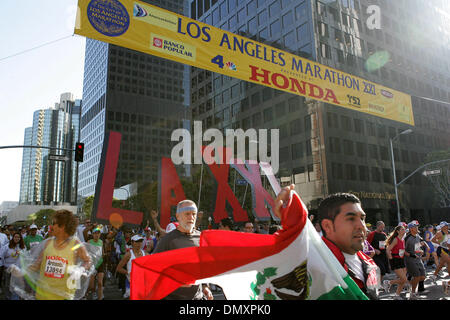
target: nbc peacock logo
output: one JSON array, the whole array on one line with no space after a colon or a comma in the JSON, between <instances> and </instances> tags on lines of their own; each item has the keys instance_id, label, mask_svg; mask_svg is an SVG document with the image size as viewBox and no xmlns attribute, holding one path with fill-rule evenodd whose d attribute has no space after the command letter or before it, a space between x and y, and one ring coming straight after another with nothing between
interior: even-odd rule
<instances>
[{"instance_id":1,"label":"nbc peacock logo","mask_svg":"<svg viewBox=\"0 0 450 320\"><path fill-rule=\"evenodd\" d=\"M231 70L233 71L237 71L237 67L236 66L233 62L230 61L226 63L226 67Z\"/></svg>"}]
</instances>

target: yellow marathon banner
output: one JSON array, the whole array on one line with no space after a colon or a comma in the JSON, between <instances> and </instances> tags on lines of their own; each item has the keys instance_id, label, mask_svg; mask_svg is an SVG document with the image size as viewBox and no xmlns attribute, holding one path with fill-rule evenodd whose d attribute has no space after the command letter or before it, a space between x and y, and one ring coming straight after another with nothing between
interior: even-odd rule
<instances>
[{"instance_id":1,"label":"yellow marathon banner","mask_svg":"<svg viewBox=\"0 0 450 320\"><path fill-rule=\"evenodd\" d=\"M79 0L75 30L76 34L146 53L240 79L343 107L401 122L414 125L411 97L406 94L292 54L287 52L217 28L140 1L128 0Z\"/></svg>"}]
</instances>

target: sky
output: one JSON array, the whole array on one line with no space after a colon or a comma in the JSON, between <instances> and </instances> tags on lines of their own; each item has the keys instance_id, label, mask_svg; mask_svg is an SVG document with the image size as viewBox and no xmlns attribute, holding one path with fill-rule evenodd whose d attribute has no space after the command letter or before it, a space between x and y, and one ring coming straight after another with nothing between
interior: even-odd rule
<instances>
[{"instance_id":1,"label":"sky","mask_svg":"<svg viewBox=\"0 0 450 320\"><path fill-rule=\"evenodd\" d=\"M77 0L0 0L0 38L2 42L0 46L0 146L19 145L24 145L24 129L31 126L34 111L51 107L58 102L62 93L72 92L77 100L82 98L84 63L85 38L74 34L74 30ZM0 149L0 204L4 201L19 201L22 157L23 148ZM44 46L42 45L65 37L67 38ZM40 46L42 47L28 51L28 50ZM15 54L26 51L22 54Z\"/></svg>"}]
</instances>

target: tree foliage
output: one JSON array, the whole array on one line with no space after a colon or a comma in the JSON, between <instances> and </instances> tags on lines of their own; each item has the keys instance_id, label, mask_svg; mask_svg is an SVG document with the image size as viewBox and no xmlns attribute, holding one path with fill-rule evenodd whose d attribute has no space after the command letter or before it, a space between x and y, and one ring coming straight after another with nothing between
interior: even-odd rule
<instances>
[{"instance_id":1,"label":"tree foliage","mask_svg":"<svg viewBox=\"0 0 450 320\"><path fill-rule=\"evenodd\" d=\"M450 161L443 162L427 166L426 170L429 171L435 170L439 170L440 173L427 175L428 179L435 189L438 198L439 206L443 208L446 207L450 207ZM450 160L450 149L446 150L442 150L429 153L425 158L424 162L427 163L442 160Z\"/></svg>"},{"instance_id":2,"label":"tree foliage","mask_svg":"<svg viewBox=\"0 0 450 320\"><path fill-rule=\"evenodd\" d=\"M45 225L49 225L51 224L51 220L53 215L56 211L52 209L42 209L37 212L29 215L28 218L29 221L34 223L35 224L39 227L41 227Z\"/></svg>"}]
</instances>

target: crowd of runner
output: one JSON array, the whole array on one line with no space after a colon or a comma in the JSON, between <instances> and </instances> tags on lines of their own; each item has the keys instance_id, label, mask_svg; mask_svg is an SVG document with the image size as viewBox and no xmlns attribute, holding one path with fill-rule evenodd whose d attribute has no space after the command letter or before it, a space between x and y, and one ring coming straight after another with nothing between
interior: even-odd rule
<instances>
[{"instance_id":1,"label":"crowd of runner","mask_svg":"<svg viewBox=\"0 0 450 320\"><path fill-rule=\"evenodd\" d=\"M382 289L387 293L395 288L395 299L402 300L401 293L405 290L410 292L410 299L416 299L417 294L426 294L424 283L426 273L425 268L434 270L430 280L435 282L444 275L443 269L450 270L448 223L444 221L436 225L427 225L421 229L419 222L415 220L407 224L402 222L389 233L385 233L386 225L379 220L374 227L368 224L365 243L363 252L373 259L380 269L382 280ZM153 228L148 220L145 227L134 229L123 226L117 229L111 225L102 225L86 220L78 223L75 234L80 241L101 248L101 259L96 261L94 274L90 278L89 287L82 299L104 299L103 289L105 281L109 281L120 289L124 298L129 298L131 263L133 259L153 253L160 239L177 228L178 222L173 218L164 230L158 223L156 211L152 211ZM0 234L0 270L1 289L5 299L17 300L21 298L10 289L11 265L20 265L20 253L30 250L53 235L52 226L38 226L33 224L19 228L9 224L2 228ZM225 218L216 226L197 226L197 229L218 229L265 234L273 234L281 228L278 224L257 221L235 224L231 218ZM449 294L449 281L443 278L442 285L445 296ZM395 273L397 279L391 280L384 278L388 273ZM319 225L315 223L316 232L322 233ZM314 216L309 217L314 222Z\"/></svg>"}]
</instances>

